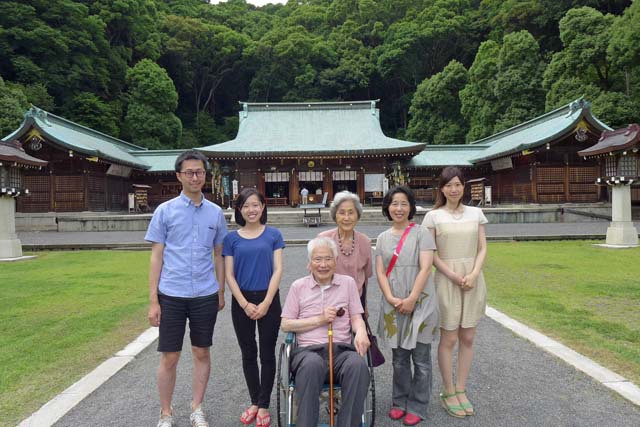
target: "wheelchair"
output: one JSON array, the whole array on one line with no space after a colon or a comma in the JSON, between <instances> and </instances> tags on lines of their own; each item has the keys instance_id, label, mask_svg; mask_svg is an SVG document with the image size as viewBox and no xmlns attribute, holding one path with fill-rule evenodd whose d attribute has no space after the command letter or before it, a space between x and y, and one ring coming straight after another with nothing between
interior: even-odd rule
<instances>
[{"instance_id":1,"label":"wheelchair","mask_svg":"<svg viewBox=\"0 0 640 427\"><path fill-rule=\"evenodd\" d=\"M295 427L296 423L296 411L295 380L291 373L290 365L292 352L296 345L296 338L295 333L289 332L280 347L278 359L276 385L277 391L276 399L277 403L277 419L278 427ZM368 351L366 356L370 377L370 381L361 421L358 427L373 427L375 420L375 390L374 369L371 362L371 356ZM320 421L319 427L329 427L329 384L325 384L319 397L321 400L319 421ZM340 408L340 386L334 383L334 408Z\"/></svg>"}]
</instances>

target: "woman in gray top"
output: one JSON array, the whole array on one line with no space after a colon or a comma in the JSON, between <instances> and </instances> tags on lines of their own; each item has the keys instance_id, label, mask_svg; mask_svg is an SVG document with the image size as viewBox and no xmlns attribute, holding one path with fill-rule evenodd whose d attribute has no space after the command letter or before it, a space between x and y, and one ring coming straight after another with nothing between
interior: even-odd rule
<instances>
[{"instance_id":1,"label":"woman in gray top","mask_svg":"<svg viewBox=\"0 0 640 427\"><path fill-rule=\"evenodd\" d=\"M378 327L378 334L392 347L393 365L393 380L392 407L388 416L395 420L402 418L405 425L416 425L426 417L432 383L431 344L438 329L438 307L433 280L431 275L434 252L436 248L433 238L427 230L410 222L416 211L415 196L409 187L399 186L390 190L384 197L382 209L385 216L393 222L392 227L378 236L375 255L376 274L382 294L381 311ZM406 232L406 238L400 251L397 251L398 244ZM388 271L394 257L394 251L399 253L391 271ZM411 371L411 360L414 367L414 375Z\"/></svg>"}]
</instances>

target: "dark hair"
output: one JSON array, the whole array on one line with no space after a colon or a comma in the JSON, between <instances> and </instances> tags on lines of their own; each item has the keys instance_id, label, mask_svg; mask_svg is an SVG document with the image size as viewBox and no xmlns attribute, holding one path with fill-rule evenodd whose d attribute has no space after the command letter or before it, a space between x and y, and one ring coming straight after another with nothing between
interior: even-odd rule
<instances>
[{"instance_id":1,"label":"dark hair","mask_svg":"<svg viewBox=\"0 0 640 427\"><path fill-rule=\"evenodd\" d=\"M182 163L186 160L198 160L202 161L205 170L208 171L209 169L209 165L207 157L203 153L199 151L193 150L187 150L178 156L175 162L175 172L181 172L182 167Z\"/></svg>"},{"instance_id":2,"label":"dark hair","mask_svg":"<svg viewBox=\"0 0 640 427\"><path fill-rule=\"evenodd\" d=\"M247 199L253 195L256 195L263 206L263 210L262 214L260 218L260 223L264 225L267 221L267 209L265 197L256 189L252 187L246 187L241 190L236 199L234 205L235 205L234 218L236 223L242 227L246 225L246 222L242 215L241 210Z\"/></svg>"},{"instance_id":3,"label":"dark hair","mask_svg":"<svg viewBox=\"0 0 640 427\"><path fill-rule=\"evenodd\" d=\"M416 201L415 196L413 192L409 187L400 185L392 188L385 195L382 202L382 210L383 214L387 219L392 220L392 219L389 213L389 207L392 201L394 195L400 193L405 194L410 204L411 208L408 219L412 219L416 212Z\"/></svg>"},{"instance_id":4,"label":"dark hair","mask_svg":"<svg viewBox=\"0 0 640 427\"><path fill-rule=\"evenodd\" d=\"M442 192L442 188L454 178L458 177L462 184L465 185L465 180L462 172L460 168L452 166L443 168L439 178L437 190L436 201L433 209L437 209L445 205L446 205L446 198ZM458 204L462 203L462 197Z\"/></svg>"}]
</instances>

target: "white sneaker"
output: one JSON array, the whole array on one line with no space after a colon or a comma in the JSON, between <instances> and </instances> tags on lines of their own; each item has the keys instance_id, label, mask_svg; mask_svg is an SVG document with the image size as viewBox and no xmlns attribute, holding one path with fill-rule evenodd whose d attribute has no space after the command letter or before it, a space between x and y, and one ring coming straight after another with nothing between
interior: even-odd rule
<instances>
[{"instance_id":1,"label":"white sneaker","mask_svg":"<svg viewBox=\"0 0 640 427\"><path fill-rule=\"evenodd\" d=\"M160 417L160 418L158 422L157 427L173 427L173 419L172 415L163 415L161 412Z\"/></svg>"},{"instance_id":2,"label":"white sneaker","mask_svg":"<svg viewBox=\"0 0 640 427\"><path fill-rule=\"evenodd\" d=\"M209 425L205 418L205 416L202 410L202 406L200 406L197 408L191 413L190 418L191 426L194 427L209 427Z\"/></svg>"}]
</instances>

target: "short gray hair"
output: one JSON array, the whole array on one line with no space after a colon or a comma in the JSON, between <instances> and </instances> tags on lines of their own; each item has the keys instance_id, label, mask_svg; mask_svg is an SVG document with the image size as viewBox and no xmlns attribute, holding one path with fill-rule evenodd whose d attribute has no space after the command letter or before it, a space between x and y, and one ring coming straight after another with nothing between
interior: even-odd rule
<instances>
[{"instance_id":1,"label":"short gray hair","mask_svg":"<svg viewBox=\"0 0 640 427\"><path fill-rule=\"evenodd\" d=\"M331 250L336 259L338 255L338 249L336 243L331 239L327 237L317 237L311 240L310 240L307 246L308 256L308 260L310 261L313 255L313 253L316 249L325 247Z\"/></svg>"},{"instance_id":2,"label":"short gray hair","mask_svg":"<svg viewBox=\"0 0 640 427\"><path fill-rule=\"evenodd\" d=\"M339 207L343 202L348 201L352 201L357 212L358 216L358 221L362 216L363 209L359 197L355 194L351 192L347 191L341 191L335 195L330 207L330 214L334 222L336 221L336 217L337 211Z\"/></svg>"}]
</instances>

